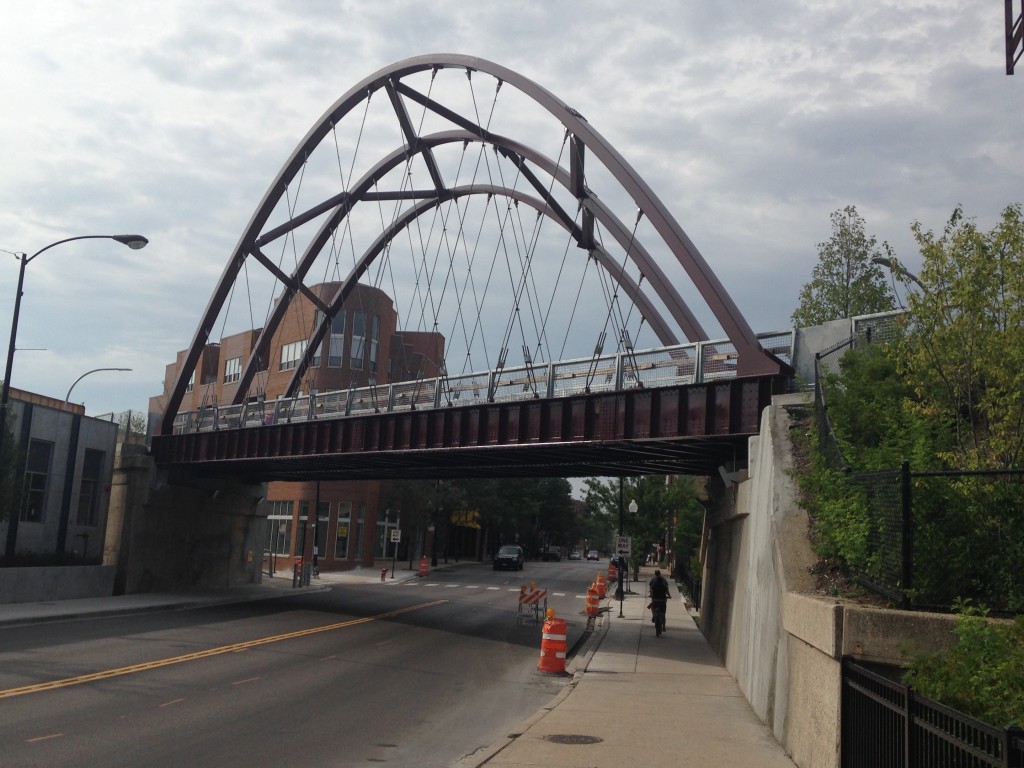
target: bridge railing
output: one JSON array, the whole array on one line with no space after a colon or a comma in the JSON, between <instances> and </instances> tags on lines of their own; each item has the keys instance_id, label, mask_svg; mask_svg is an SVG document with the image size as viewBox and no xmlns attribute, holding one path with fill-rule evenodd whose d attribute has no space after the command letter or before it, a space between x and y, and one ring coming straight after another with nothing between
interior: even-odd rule
<instances>
[{"instance_id":1,"label":"bridge railing","mask_svg":"<svg viewBox=\"0 0 1024 768\"><path fill-rule=\"evenodd\" d=\"M223 406L213 404L176 416L173 432L183 433L277 424L376 413L427 409L487 402L507 402L543 398L559 398L590 393L694 384L736 377L736 346L724 339L534 365L527 365L432 379L423 379L273 399L259 398L242 404ZM793 330L757 334L763 348L788 364L793 364Z\"/></svg>"}]
</instances>

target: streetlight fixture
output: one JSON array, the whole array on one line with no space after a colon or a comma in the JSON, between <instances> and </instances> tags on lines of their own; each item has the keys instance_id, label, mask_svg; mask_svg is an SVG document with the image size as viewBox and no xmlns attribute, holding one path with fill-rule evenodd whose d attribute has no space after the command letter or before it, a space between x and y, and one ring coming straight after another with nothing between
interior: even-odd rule
<instances>
[{"instance_id":1,"label":"streetlight fixture","mask_svg":"<svg viewBox=\"0 0 1024 768\"><path fill-rule=\"evenodd\" d=\"M75 386L85 377L93 373L104 371L110 371L129 372L134 369L128 368L112 368L108 367L106 368L101 368L93 369L82 374L70 387L65 397L64 403L66 406L69 402L70 395Z\"/></svg>"},{"instance_id":2,"label":"streetlight fixture","mask_svg":"<svg viewBox=\"0 0 1024 768\"><path fill-rule=\"evenodd\" d=\"M908 270L894 257L875 256L870 260L875 264L886 267L894 274L908 279L916 283L926 294L928 290L916 275Z\"/></svg>"},{"instance_id":3,"label":"streetlight fixture","mask_svg":"<svg viewBox=\"0 0 1024 768\"><path fill-rule=\"evenodd\" d=\"M10 393L10 384L23 288L25 271L28 264L39 255L56 246L69 242L87 239L111 239L121 243L134 250L144 248L148 243L148 239L143 236L135 234L123 235L89 235L69 237L53 242L29 256L23 252L19 255L20 267L4 376L0 398L0 467L4 459L4 447L6 443L6 424ZM9 564L15 555L16 539L20 510L9 510L8 526L5 553L5 562Z\"/></svg>"}]
</instances>

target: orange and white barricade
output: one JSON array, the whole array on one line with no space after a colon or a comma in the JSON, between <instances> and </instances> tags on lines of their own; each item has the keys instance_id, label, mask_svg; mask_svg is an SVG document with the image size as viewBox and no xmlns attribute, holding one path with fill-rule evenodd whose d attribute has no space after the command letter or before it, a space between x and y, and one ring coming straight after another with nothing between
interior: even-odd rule
<instances>
[{"instance_id":1,"label":"orange and white barricade","mask_svg":"<svg viewBox=\"0 0 1024 768\"><path fill-rule=\"evenodd\" d=\"M595 585L591 584L586 593L585 606L585 614L589 617L597 617L600 613L600 604L597 589Z\"/></svg>"},{"instance_id":2,"label":"orange and white barricade","mask_svg":"<svg viewBox=\"0 0 1024 768\"><path fill-rule=\"evenodd\" d=\"M607 573L608 582L613 583L617 581L618 575L618 571L617 566L614 560L610 560Z\"/></svg>"},{"instance_id":3,"label":"orange and white barricade","mask_svg":"<svg viewBox=\"0 0 1024 768\"><path fill-rule=\"evenodd\" d=\"M555 618L553 609L546 612L547 618L543 627L542 639L538 670L542 672L560 674L565 673L567 639L567 627L565 619Z\"/></svg>"},{"instance_id":4,"label":"orange and white barricade","mask_svg":"<svg viewBox=\"0 0 1024 768\"><path fill-rule=\"evenodd\" d=\"M427 558L425 556L421 558L419 564L419 568L418 577L426 577L429 573L429 567Z\"/></svg>"},{"instance_id":5,"label":"orange and white barricade","mask_svg":"<svg viewBox=\"0 0 1024 768\"><path fill-rule=\"evenodd\" d=\"M532 583L528 586L523 584L520 589L517 616L517 624L521 624L526 618L532 618L534 623L539 623L541 615L547 611L547 590L537 588L536 583Z\"/></svg>"},{"instance_id":6,"label":"orange and white barricade","mask_svg":"<svg viewBox=\"0 0 1024 768\"><path fill-rule=\"evenodd\" d=\"M595 584L599 598L605 598L607 585L605 577L603 573L599 572L596 577Z\"/></svg>"}]
</instances>

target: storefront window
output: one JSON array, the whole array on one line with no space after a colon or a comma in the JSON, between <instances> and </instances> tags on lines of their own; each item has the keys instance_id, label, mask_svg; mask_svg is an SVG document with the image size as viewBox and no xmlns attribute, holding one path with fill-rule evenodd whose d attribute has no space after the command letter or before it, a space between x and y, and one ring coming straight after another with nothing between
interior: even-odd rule
<instances>
[{"instance_id":1,"label":"storefront window","mask_svg":"<svg viewBox=\"0 0 1024 768\"><path fill-rule=\"evenodd\" d=\"M338 517L335 542L335 560L346 560L348 556L348 543L350 534L350 530L352 506L351 502L339 502Z\"/></svg>"},{"instance_id":2,"label":"storefront window","mask_svg":"<svg viewBox=\"0 0 1024 768\"><path fill-rule=\"evenodd\" d=\"M265 551L280 555L287 556L291 554L291 546L293 523L293 501L271 501L270 506L270 512L267 523L265 547Z\"/></svg>"}]
</instances>

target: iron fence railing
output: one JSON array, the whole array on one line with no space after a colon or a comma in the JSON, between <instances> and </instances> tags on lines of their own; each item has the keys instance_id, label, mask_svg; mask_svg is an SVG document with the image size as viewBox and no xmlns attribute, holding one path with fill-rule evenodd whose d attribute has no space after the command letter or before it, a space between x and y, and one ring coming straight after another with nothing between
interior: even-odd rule
<instances>
[{"instance_id":1,"label":"iron fence railing","mask_svg":"<svg viewBox=\"0 0 1024 768\"><path fill-rule=\"evenodd\" d=\"M568 397L588 393L616 391L638 387L651 388L698 383L736 377L736 349L729 340L710 341L541 364L536 364L451 376L272 399L259 398L242 404L223 406L210 404L195 411L178 413L174 422L174 433L182 433L275 424L374 413L447 407L485 402L506 402L542 398ZM794 332L790 330L757 334L762 347L788 365L792 364L794 353Z\"/></svg>"},{"instance_id":2,"label":"iron fence railing","mask_svg":"<svg viewBox=\"0 0 1024 768\"><path fill-rule=\"evenodd\" d=\"M919 695L910 688L859 665L849 655L842 658L841 685L841 768L931 768L935 766L969 766L973 768L1024 768L1024 730L1014 727L999 729Z\"/></svg>"}]
</instances>

